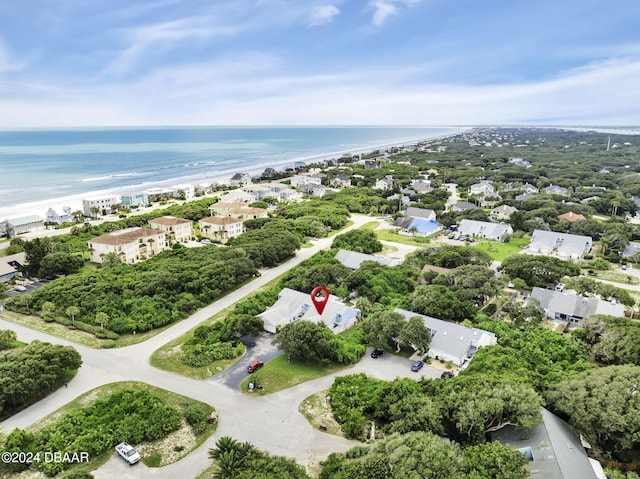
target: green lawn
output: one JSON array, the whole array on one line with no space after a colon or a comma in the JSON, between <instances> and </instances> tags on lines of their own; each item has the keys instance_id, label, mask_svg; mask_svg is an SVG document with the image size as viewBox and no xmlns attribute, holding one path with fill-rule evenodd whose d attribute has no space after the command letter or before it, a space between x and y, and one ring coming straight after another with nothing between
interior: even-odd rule
<instances>
[{"instance_id":1,"label":"green lawn","mask_svg":"<svg viewBox=\"0 0 640 479\"><path fill-rule=\"evenodd\" d=\"M530 240L526 238L514 238L508 243L504 243L492 241L484 241L476 245L472 246L473 247L487 252L492 259L500 262L510 256L517 254L521 251L523 246L528 244Z\"/></svg>"},{"instance_id":2,"label":"green lawn","mask_svg":"<svg viewBox=\"0 0 640 479\"><path fill-rule=\"evenodd\" d=\"M351 365L335 365L323 366L313 363L309 363L293 359L289 363L286 353L271 360L256 372L250 375L241 382L240 387L242 392L249 395L264 395L274 393L297 385L305 382L320 378L351 367ZM252 380L259 388L250 393L248 386Z\"/></svg>"}]
</instances>

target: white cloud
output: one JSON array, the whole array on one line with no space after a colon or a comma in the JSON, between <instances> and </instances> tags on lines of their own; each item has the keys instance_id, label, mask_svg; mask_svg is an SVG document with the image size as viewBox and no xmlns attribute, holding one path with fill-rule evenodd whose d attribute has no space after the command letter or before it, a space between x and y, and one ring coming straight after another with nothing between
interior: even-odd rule
<instances>
[{"instance_id":1,"label":"white cloud","mask_svg":"<svg viewBox=\"0 0 640 479\"><path fill-rule=\"evenodd\" d=\"M398 14L398 10L394 3L383 0L377 0L370 3L370 5L374 10L372 21L373 25L377 27L381 26L389 17Z\"/></svg>"},{"instance_id":2,"label":"white cloud","mask_svg":"<svg viewBox=\"0 0 640 479\"><path fill-rule=\"evenodd\" d=\"M340 10L336 6L332 4L317 6L312 10L309 23L309 26L320 26L329 23L333 21L334 17L340 14Z\"/></svg>"},{"instance_id":3,"label":"white cloud","mask_svg":"<svg viewBox=\"0 0 640 479\"><path fill-rule=\"evenodd\" d=\"M0 40L0 73L10 71L21 70L23 67L23 65L12 62L10 55L2 40Z\"/></svg>"}]
</instances>

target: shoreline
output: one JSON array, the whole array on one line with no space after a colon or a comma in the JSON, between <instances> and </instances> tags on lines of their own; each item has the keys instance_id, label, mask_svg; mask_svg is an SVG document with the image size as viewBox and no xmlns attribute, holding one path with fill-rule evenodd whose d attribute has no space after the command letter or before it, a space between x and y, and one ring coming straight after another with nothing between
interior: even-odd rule
<instances>
[{"instance_id":1,"label":"shoreline","mask_svg":"<svg viewBox=\"0 0 640 479\"><path fill-rule=\"evenodd\" d=\"M0 221L35 215L45 219L46 210L52 208L61 214L63 207L68 206L73 211L82 210L82 200L136 193L153 188L166 187L183 184L228 184L231 177L236 173L247 173L253 176L262 173L264 169L270 167L279 171L298 162L303 162L307 165L340 157L345 154L358 154L369 153L375 150L402 146L421 141L428 141L440 140L456 136L474 128L472 127L459 127L457 131L444 134L436 134L429 136L423 136L413 139L407 139L399 142L369 146L354 150L352 149L325 153L303 157L293 157L289 159L280 161L263 163L235 170L209 174L203 173L135 185L122 187L106 188L43 200L27 202L9 206L0 206ZM449 127L442 127L442 129L449 129Z\"/></svg>"}]
</instances>

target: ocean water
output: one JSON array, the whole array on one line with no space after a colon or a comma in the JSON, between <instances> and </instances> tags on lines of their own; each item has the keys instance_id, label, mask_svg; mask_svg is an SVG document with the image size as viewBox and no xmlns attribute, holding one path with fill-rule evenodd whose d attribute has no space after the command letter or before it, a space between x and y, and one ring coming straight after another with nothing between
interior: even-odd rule
<instances>
[{"instance_id":1,"label":"ocean water","mask_svg":"<svg viewBox=\"0 0 640 479\"><path fill-rule=\"evenodd\" d=\"M391 144L406 144L424 139L445 136L460 132L463 128L379 127L324 127L268 128L187 127L175 128L68 129L51 131L39 130L0 131L0 213L6 215L27 205L43 205L68 198L91 197L97 193L139 191L153 186L186 183L207 183L227 179L238 171L260 171L269 166L281 169L298 161L335 158L346 152L364 151Z\"/></svg>"}]
</instances>

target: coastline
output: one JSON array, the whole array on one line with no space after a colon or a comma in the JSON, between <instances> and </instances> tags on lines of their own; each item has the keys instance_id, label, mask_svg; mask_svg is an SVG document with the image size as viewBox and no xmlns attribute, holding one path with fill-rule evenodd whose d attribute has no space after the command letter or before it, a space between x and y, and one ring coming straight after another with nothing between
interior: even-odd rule
<instances>
[{"instance_id":1,"label":"coastline","mask_svg":"<svg viewBox=\"0 0 640 479\"><path fill-rule=\"evenodd\" d=\"M169 187L182 184L203 185L216 183L221 184L228 184L231 177L236 173L247 173L253 176L262 173L265 168L269 167L281 170L298 162L303 162L307 165L338 158L345 154L364 154L380 149L405 146L412 143L423 141L436 141L456 136L466 131L473 129L473 127L458 127L457 131L444 134L437 134L410 139L399 142L373 145L354 150L352 149L325 153L303 157L297 157L275 162L267 162L239 169L232 172L227 171L218 173L183 176L160 181L143 183L135 186L127 187L107 188L37 201L27 202L9 206L0 206L0 221L35 215L44 219L46 212L50 207L60 213L65 206L70 207L72 211L82 210L82 200L136 193L149 189L163 187ZM441 128L450 130L449 126Z\"/></svg>"}]
</instances>

